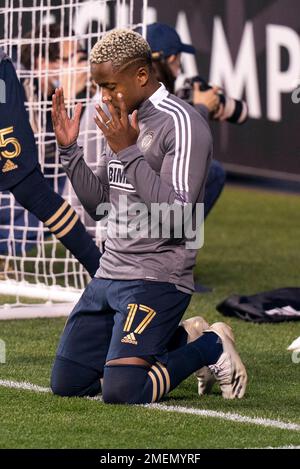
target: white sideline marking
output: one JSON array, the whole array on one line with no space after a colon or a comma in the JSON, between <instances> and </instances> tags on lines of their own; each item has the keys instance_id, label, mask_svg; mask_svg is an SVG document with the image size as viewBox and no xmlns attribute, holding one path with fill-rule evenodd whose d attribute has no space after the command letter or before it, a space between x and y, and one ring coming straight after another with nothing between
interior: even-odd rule
<instances>
[{"instance_id":1,"label":"white sideline marking","mask_svg":"<svg viewBox=\"0 0 300 469\"><path fill-rule=\"evenodd\" d=\"M219 411L209 410L205 410L175 406L170 406L159 404L152 404L148 406L154 409L170 412L175 412L196 415L204 417L208 417L219 418L225 420L241 423L251 424L268 427L272 427L282 429L300 431L300 425L293 423L256 417L256 418L245 416L235 413L227 413Z\"/></svg>"},{"instance_id":2,"label":"white sideline marking","mask_svg":"<svg viewBox=\"0 0 300 469\"><path fill-rule=\"evenodd\" d=\"M274 447L268 446L270 447L258 448L256 449L300 449L300 446L287 445L287 446ZM253 447L252 449L254 449Z\"/></svg>"},{"instance_id":3,"label":"white sideline marking","mask_svg":"<svg viewBox=\"0 0 300 469\"><path fill-rule=\"evenodd\" d=\"M27 390L44 393L50 392L50 388L43 387L26 382L17 382L10 380L0 380L0 386L9 388Z\"/></svg>"},{"instance_id":4,"label":"white sideline marking","mask_svg":"<svg viewBox=\"0 0 300 469\"><path fill-rule=\"evenodd\" d=\"M238 423L252 424L271 428L275 428L294 431L300 431L300 425L295 423L287 422L276 420L261 418L255 418L241 415L241 414L201 409L190 408L179 406L171 406L160 404L148 404L146 405L140 406L149 409L186 414L195 415L202 417L217 418ZM0 380L0 386L8 388L27 390L35 392L46 393L50 393L50 388L38 386L27 382L18 382L10 380ZM94 398L87 398L90 400L101 400L98 395Z\"/></svg>"}]
</instances>

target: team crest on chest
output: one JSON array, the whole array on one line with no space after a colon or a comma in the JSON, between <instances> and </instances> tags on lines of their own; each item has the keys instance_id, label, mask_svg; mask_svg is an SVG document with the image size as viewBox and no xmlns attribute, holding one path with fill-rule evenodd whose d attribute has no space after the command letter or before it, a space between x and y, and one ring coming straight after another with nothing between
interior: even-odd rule
<instances>
[{"instance_id":1,"label":"team crest on chest","mask_svg":"<svg viewBox=\"0 0 300 469\"><path fill-rule=\"evenodd\" d=\"M146 151L151 145L153 140L154 134L154 132L152 131L148 131L143 137L141 141L141 147L142 151Z\"/></svg>"}]
</instances>

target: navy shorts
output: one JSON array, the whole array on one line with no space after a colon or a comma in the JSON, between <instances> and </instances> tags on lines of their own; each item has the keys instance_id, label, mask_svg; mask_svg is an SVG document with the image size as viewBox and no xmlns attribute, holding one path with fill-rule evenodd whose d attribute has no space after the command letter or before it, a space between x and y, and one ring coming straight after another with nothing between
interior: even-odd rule
<instances>
[{"instance_id":1,"label":"navy shorts","mask_svg":"<svg viewBox=\"0 0 300 469\"><path fill-rule=\"evenodd\" d=\"M103 372L103 368L106 361L123 357L152 357L165 363L167 359L167 347L191 299L191 295L179 291L176 286L170 283L136 280L124 281L94 278L89 284L68 319L59 344L57 355Z\"/></svg>"}]
</instances>

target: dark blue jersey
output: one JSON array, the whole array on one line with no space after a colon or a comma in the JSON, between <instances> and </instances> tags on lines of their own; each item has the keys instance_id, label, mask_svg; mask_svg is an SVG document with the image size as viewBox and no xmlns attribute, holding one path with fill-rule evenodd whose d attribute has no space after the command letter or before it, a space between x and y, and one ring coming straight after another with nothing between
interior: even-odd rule
<instances>
[{"instance_id":1,"label":"dark blue jersey","mask_svg":"<svg viewBox=\"0 0 300 469\"><path fill-rule=\"evenodd\" d=\"M33 133L29 121L24 102L24 93L23 88L19 81L14 67L8 56L0 48L0 191L8 190L27 176L38 164L38 154Z\"/></svg>"}]
</instances>

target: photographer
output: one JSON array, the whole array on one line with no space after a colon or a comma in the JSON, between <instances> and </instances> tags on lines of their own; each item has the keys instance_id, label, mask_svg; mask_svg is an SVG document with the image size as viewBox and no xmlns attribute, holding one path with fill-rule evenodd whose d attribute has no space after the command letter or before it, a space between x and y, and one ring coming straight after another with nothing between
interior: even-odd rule
<instances>
[{"instance_id":1,"label":"photographer","mask_svg":"<svg viewBox=\"0 0 300 469\"><path fill-rule=\"evenodd\" d=\"M153 64L158 80L164 83L169 92L174 93L174 87L176 79L181 72L181 52L195 54L195 50L193 46L182 43L175 29L168 25L160 23L154 23L147 26L147 40L151 48ZM219 88L217 87L210 88L204 91L200 91L200 83L196 80L192 85L192 100L191 104L199 111L204 118L220 119L223 112L223 106L220 101ZM208 176L205 187L204 212L206 217L216 202L221 193L225 183L225 172L221 164L217 161L213 160L210 166Z\"/></svg>"}]
</instances>

